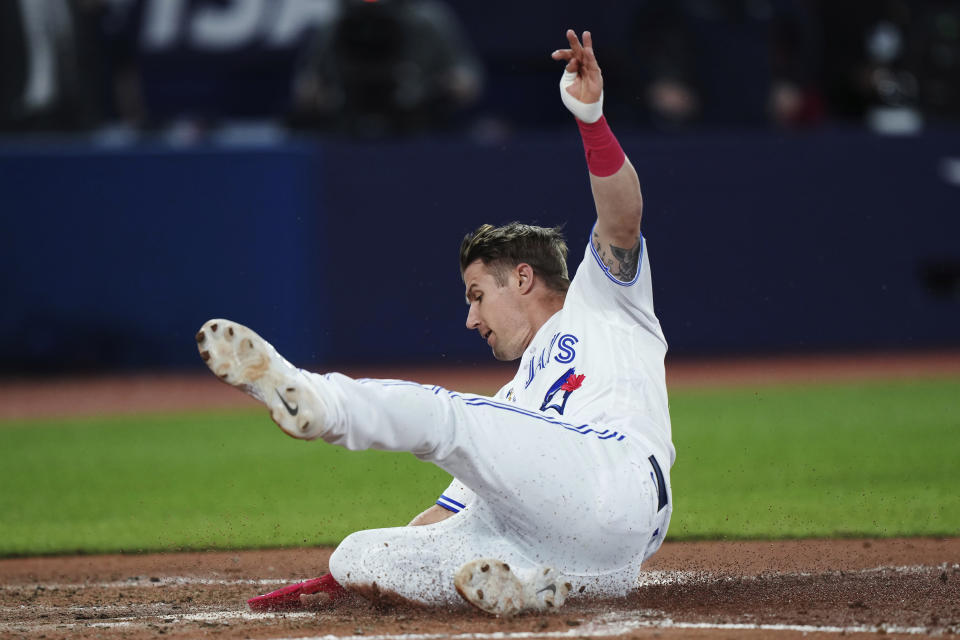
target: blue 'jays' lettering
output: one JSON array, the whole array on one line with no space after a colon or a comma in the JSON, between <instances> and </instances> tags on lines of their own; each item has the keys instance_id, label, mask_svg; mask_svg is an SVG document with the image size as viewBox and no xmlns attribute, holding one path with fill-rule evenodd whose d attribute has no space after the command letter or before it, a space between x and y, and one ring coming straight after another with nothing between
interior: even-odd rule
<instances>
[{"instance_id":1,"label":"blue 'jays' lettering","mask_svg":"<svg viewBox=\"0 0 960 640\"><path fill-rule=\"evenodd\" d=\"M571 334L565 334L555 333L548 346L540 351L538 356L535 352L530 353L530 359L527 365L527 378L523 388L528 388L531 384L540 370L544 369L549 365L552 355L554 360L562 364L569 364L576 357L576 351L572 346L578 342L578 338ZM560 351L555 357L553 351L556 344Z\"/></svg>"},{"instance_id":2,"label":"blue 'jays' lettering","mask_svg":"<svg viewBox=\"0 0 960 640\"><path fill-rule=\"evenodd\" d=\"M551 358L553 348L557 340L561 333L555 333L552 337L549 345L546 351L546 356L545 361L549 362Z\"/></svg>"}]
</instances>

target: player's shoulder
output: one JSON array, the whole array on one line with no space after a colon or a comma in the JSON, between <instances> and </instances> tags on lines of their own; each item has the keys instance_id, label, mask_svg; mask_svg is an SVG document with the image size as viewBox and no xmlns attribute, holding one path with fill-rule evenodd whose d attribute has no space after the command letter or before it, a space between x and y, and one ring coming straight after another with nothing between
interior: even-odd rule
<instances>
[{"instance_id":1,"label":"player's shoulder","mask_svg":"<svg viewBox=\"0 0 960 640\"><path fill-rule=\"evenodd\" d=\"M589 246L571 281L567 296L572 306L587 306L586 312L594 311L601 312L605 310L604 300L611 301L621 298L642 295L646 280L648 280L642 255L637 257L637 264L633 269L630 280L624 280L616 275L601 261L594 248Z\"/></svg>"},{"instance_id":2,"label":"player's shoulder","mask_svg":"<svg viewBox=\"0 0 960 640\"><path fill-rule=\"evenodd\" d=\"M630 281L620 280L603 264L592 245L585 248L584 256L571 281L564 307L574 316L583 319L593 325L630 328L650 323L654 316L652 286L646 240L641 234L635 274Z\"/></svg>"}]
</instances>

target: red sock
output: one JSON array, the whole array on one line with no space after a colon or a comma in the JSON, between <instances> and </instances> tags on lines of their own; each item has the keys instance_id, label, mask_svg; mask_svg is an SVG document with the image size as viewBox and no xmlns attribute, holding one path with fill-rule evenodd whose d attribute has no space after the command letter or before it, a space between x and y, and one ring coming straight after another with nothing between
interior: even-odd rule
<instances>
[{"instance_id":1,"label":"red sock","mask_svg":"<svg viewBox=\"0 0 960 640\"><path fill-rule=\"evenodd\" d=\"M604 116L595 122L588 124L576 119L584 145L587 164L590 173L598 177L605 177L615 174L622 166L626 157L619 143L613 134Z\"/></svg>"},{"instance_id":2,"label":"red sock","mask_svg":"<svg viewBox=\"0 0 960 640\"><path fill-rule=\"evenodd\" d=\"M249 599L247 603L252 611L278 611L302 608L300 596L313 594L322 592L327 594L331 601L336 601L346 596L348 592L328 573L321 577L290 585L261 596Z\"/></svg>"},{"instance_id":3,"label":"red sock","mask_svg":"<svg viewBox=\"0 0 960 640\"><path fill-rule=\"evenodd\" d=\"M332 601L345 596L347 592L344 587L338 583L330 573L329 573L319 577L319 585L321 588L317 589L317 592L324 592L330 595Z\"/></svg>"}]
</instances>

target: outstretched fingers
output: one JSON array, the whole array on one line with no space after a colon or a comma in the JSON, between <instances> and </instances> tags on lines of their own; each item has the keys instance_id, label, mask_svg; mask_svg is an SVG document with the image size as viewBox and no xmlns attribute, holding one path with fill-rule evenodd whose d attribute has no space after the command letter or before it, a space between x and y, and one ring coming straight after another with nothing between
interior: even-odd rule
<instances>
[{"instance_id":1,"label":"outstretched fingers","mask_svg":"<svg viewBox=\"0 0 960 640\"><path fill-rule=\"evenodd\" d=\"M551 53L551 57L555 60L559 60L567 61L568 65L566 71L575 72L580 68L589 69L598 67L593 47L592 39L592 35L590 31L584 31L582 37L582 43L573 29L567 29L566 34L570 48L566 49L559 49Z\"/></svg>"},{"instance_id":2,"label":"outstretched fingers","mask_svg":"<svg viewBox=\"0 0 960 640\"><path fill-rule=\"evenodd\" d=\"M592 35L590 31L584 31L582 35L582 42L573 29L567 29L566 35L570 48L553 51L551 57L555 60L567 62L566 71L571 73L590 72L600 72L593 48Z\"/></svg>"},{"instance_id":3,"label":"outstretched fingers","mask_svg":"<svg viewBox=\"0 0 960 640\"><path fill-rule=\"evenodd\" d=\"M580 42L576 34L572 29L567 29L566 34L570 48L556 50L550 56L555 60L563 60L568 62L564 70L571 73L576 73L583 67L584 63L585 51Z\"/></svg>"},{"instance_id":4,"label":"outstretched fingers","mask_svg":"<svg viewBox=\"0 0 960 640\"><path fill-rule=\"evenodd\" d=\"M566 35L571 49L575 56L579 58L582 54L583 48L576 34L571 28L566 31Z\"/></svg>"},{"instance_id":5,"label":"outstretched fingers","mask_svg":"<svg viewBox=\"0 0 960 640\"><path fill-rule=\"evenodd\" d=\"M592 34L588 31L583 31L583 54L581 58L582 65L587 69L597 69L599 68L593 47L592 40Z\"/></svg>"}]
</instances>

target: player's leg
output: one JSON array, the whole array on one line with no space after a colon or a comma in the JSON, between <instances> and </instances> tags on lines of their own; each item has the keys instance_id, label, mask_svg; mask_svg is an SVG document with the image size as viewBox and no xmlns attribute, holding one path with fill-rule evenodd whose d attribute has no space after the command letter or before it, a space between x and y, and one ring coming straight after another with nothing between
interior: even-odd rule
<instances>
[{"instance_id":1,"label":"player's leg","mask_svg":"<svg viewBox=\"0 0 960 640\"><path fill-rule=\"evenodd\" d=\"M558 572L530 561L512 544L487 523L482 515L486 506L481 502L466 508L456 516L427 525L361 531L348 536L336 549L330 560L330 572L318 578L289 585L246 601L252 611L267 612L325 608L350 601L352 596L362 595L377 601L439 605L463 604L457 593L460 589L476 599L479 587L466 579L459 585L456 579L461 568L478 558L496 557L497 561L484 568L481 562L474 562L478 576L488 569L492 574L497 567L506 567L510 575L497 575L500 584L486 590L486 596L479 599L484 610L503 615L510 615L526 608L542 609L561 605L572 585ZM529 593L522 591L527 584Z\"/></svg>"},{"instance_id":2,"label":"player's leg","mask_svg":"<svg viewBox=\"0 0 960 640\"><path fill-rule=\"evenodd\" d=\"M609 596L622 595L636 587L642 557L635 557L619 569L605 572L563 573L531 559L516 543L516 539L502 535L498 514L482 501L478 501L455 516L434 525L361 531L348 536L330 558L330 572L351 591L374 599L396 602L408 601L432 605L451 605L459 602L458 595L485 611L502 615L510 615L529 608L543 609L562 605L568 594ZM669 511L663 511L657 523L665 529ZM657 540L648 546L648 555L660 544Z\"/></svg>"},{"instance_id":3,"label":"player's leg","mask_svg":"<svg viewBox=\"0 0 960 640\"><path fill-rule=\"evenodd\" d=\"M532 561L510 540L499 533L489 521L494 515L481 500L453 517L432 525L360 531L349 536L338 546L330 560L330 573L349 590L377 601L449 606L463 603L457 590L472 588L469 584L456 583L455 578L459 569L480 557L497 558L489 563L478 562L476 572L496 575L500 583L480 594L479 603L484 610L503 615L511 615L525 609L543 609L562 605L572 585L556 571ZM507 567L507 573L496 574L497 567ZM477 598L475 588L469 595Z\"/></svg>"},{"instance_id":4,"label":"player's leg","mask_svg":"<svg viewBox=\"0 0 960 640\"><path fill-rule=\"evenodd\" d=\"M535 561L548 565L560 564L570 571L610 571L620 567L626 558L641 555L648 541L642 534L653 534L660 495L649 452L631 438L623 438L613 430L566 423L480 396L463 395L400 381L355 381L335 373L317 379L327 401L327 424L322 439L352 449L379 449L409 451L451 473L489 503L502 520L505 535L520 540L521 547ZM598 542L586 546L586 539Z\"/></svg>"},{"instance_id":5,"label":"player's leg","mask_svg":"<svg viewBox=\"0 0 960 640\"><path fill-rule=\"evenodd\" d=\"M409 565L421 566L423 583L445 588L448 597L454 595L449 587L451 571L462 558L498 558L515 569L522 586L528 585L534 567L558 569L577 590L595 596L620 596L635 588L639 570L651 543L658 543L666 532L654 467L629 439L621 439L609 430L594 431L566 424L479 396L454 394L442 389L400 381L354 380L338 374L314 377L329 405L324 440L354 449L372 448L410 451L452 473L474 491L490 508L484 523L494 531L494 539L510 541L512 555L481 537L482 544L463 545L467 553L450 557L442 540L432 549L429 539L403 548L397 539L384 548L378 539L384 532L358 534L344 544L367 549L390 570L402 566L401 577L415 573ZM500 580L494 573L476 572L461 581L490 596L489 580ZM432 571L448 577L445 584ZM501 588L510 588L510 582L500 581Z\"/></svg>"}]
</instances>

